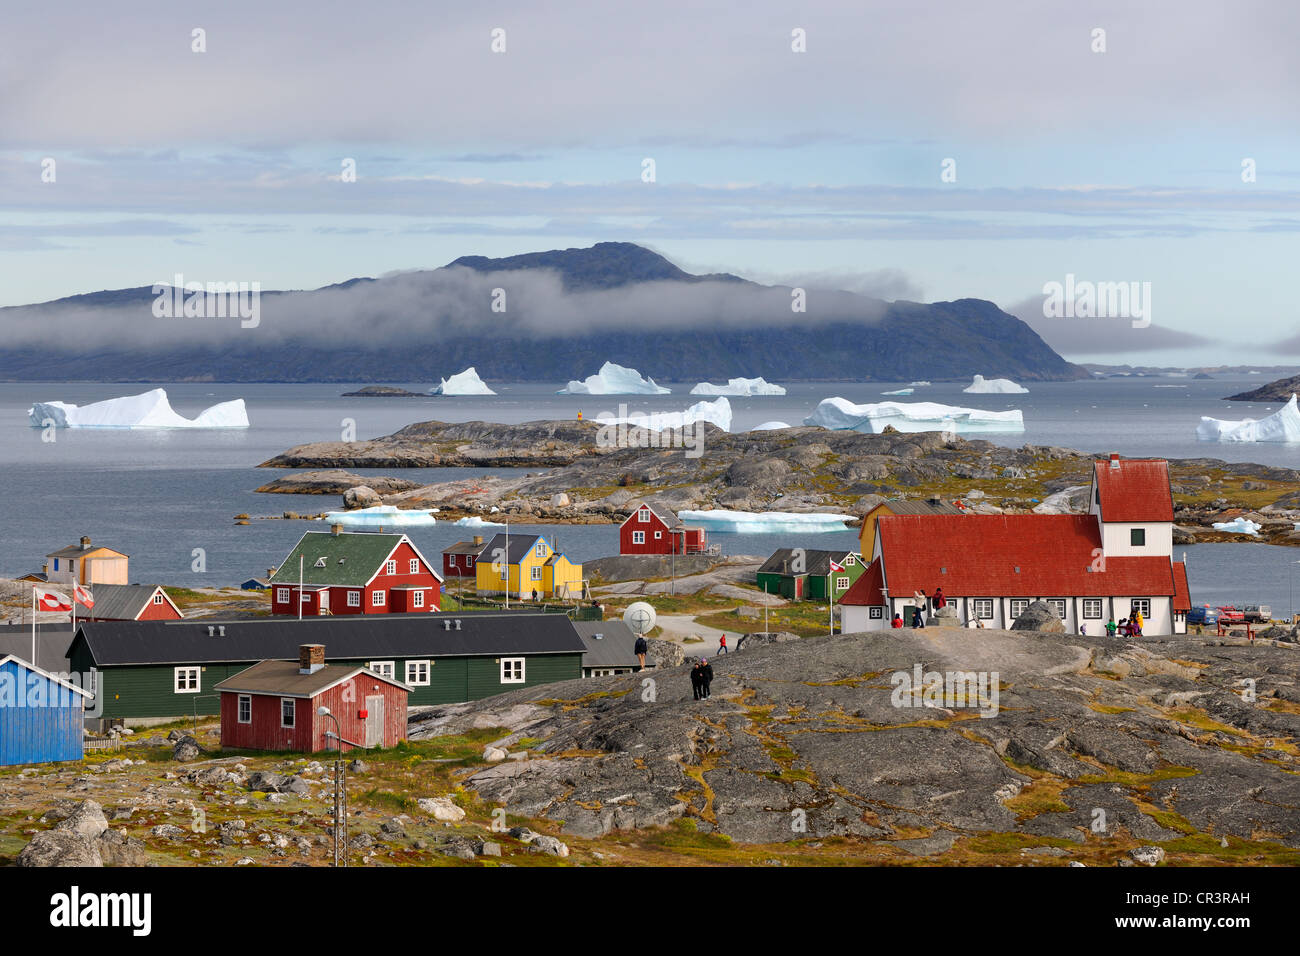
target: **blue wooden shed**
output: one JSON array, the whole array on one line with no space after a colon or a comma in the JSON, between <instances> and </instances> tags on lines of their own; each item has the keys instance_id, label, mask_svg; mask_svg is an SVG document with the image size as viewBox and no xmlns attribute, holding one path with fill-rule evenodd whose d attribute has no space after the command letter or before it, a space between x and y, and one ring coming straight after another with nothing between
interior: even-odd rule
<instances>
[{"instance_id":1,"label":"blue wooden shed","mask_svg":"<svg viewBox=\"0 0 1300 956\"><path fill-rule=\"evenodd\" d=\"M78 760L84 757L84 705L91 694L13 655L0 658L0 766Z\"/></svg>"}]
</instances>

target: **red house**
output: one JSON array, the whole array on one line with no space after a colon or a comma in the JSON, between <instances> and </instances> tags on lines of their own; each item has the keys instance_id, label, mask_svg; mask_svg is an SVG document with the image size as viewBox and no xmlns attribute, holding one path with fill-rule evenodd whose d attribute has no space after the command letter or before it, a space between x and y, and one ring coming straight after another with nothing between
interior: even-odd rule
<instances>
[{"instance_id":1,"label":"red house","mask_svg":"<svg viewBox=\"0 0 1300 956\"><path fill-rule=\"evenodd\" d=\"M300 605L302 616L386 613L435 612L440 609L442 577L404 534L346 533L337 528L330 532L306 532L269 581L273 614L298 615Z\"/></svg>"},{"instance_id":2,"label":"red house","mask_svg":"<svg viewBox=\"0 0 1300 956\"><path fill-rule=\"evenodd\" d=\"M308 752L394 746L406 737L409 686L360 666L324 664L324 645L301 645L298 661L263 661L215 685L220 694L221 744L223 748ZM329 714L318 713L323 706Z\"/></svg>"},{"instance_id":3,"label":"red house","mask_svg":"<svg viewBox=\"0 0 1300 956\"><path fill-rule=\"evenodd\" d=\"M102 621L180 620L185 616L161 586L97 584L89 588L94 604L89 608L78 608L78 617Z\"/></svg>"},{"instance_id":4,"label":"red house","mask_svg":"<svg viewBox=\"0 0 1300 956\"><path fill-rule=\"evenodd\" d=\"M673 512L661 506L642 501L635 505L620 527L620 555L657 554L686 554L704 552L707 548L704 529L685 526Z\"/></svg>"},{"instance_id":5,"label":"red house","mask_svg":"<svg viewBox=\"0 0 1300 956\"><path fill-rule=\"evenodd\" d=\"M443 578L459 577L472 579L476 578L477 561L485 546L483 535L475 535L470 542L458 542L443 551Z\"/></svg>"}]
</instances>

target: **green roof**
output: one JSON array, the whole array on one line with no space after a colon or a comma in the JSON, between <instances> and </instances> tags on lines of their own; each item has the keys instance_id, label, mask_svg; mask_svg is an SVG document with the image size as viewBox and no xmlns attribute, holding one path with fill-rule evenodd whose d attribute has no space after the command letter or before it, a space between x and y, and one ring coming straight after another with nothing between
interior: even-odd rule
<instances>
[{"instance_id":1,"label":"green roof","mask_svg":"<svg viewBox=\"0 0 1300 956\"><path fill-rule=\"evenodd\" d=\"M302 557L302 582L307 585L364 586L375 574L382 564L403 539L402 534L307 532L284 560L271 580L271 584L294 585L299 584L299 557Z\"/></svg>"}]
</instances>

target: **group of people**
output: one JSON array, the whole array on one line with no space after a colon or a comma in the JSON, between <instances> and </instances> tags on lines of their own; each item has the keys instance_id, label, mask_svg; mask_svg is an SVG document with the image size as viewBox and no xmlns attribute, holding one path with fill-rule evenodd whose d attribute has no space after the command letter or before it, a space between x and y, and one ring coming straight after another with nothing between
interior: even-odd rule
<instances>
[{"instance_id":1,"label":"group of people","mask_svg":"<svg viewBox=\"0 0 1300 956\"><path fill-rule=\"evenodd\" d=\"M925 628L925 614L932 610L936 611L946 607L948 603L941 587L937 588L932 598L926 595L923 589L917 592L916 597L919 605L912 608L910 627L915 628ZM896 612L891 622L891 628L901 628L905 626L904 620L900 612Z\"/></svg>"},{"instance_id":2,"label":"group of people","mask_svg":"<svg viewBox=\"0 0 1300 956\"><path fill-rule=\"evenodd\" d=\"M1138 611L1130 618L1122 618L1117 625L1113 618L1108 621L1105 627L1108 637L1114 637L1117 633L1122 637L1141 637L1143 632L1144 620L1142 613Z\"/></svg>"},{"instance_id":3,"label":"group of people","mask_svg":"<svg viewBox=\"0 0 1300 956\"><path fill-rule=\"evenodd\" d=\"M706 699L711 696L711 684L714 677L713 669L706 659L702 659L692 667L690 674L695 700Z\"/></svg>"}]
</instances>

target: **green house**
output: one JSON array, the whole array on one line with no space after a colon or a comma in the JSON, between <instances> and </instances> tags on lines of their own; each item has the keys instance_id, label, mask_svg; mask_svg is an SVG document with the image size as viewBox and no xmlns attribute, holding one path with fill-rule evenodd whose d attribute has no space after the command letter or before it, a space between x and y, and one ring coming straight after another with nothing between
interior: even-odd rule
<instances>
[{"instance_id":1,"label":"green house","mask_svg":"<svg viewBox=\"0 0 1300 956\"><path fill-rule=\"evenodd\" d=\"M219 713L218 683L263 660L297 660L301 644L324 644L327 664L364 665L410 686L409 707L470 701L521 688L582 677L585 646L571 621L564 615L523 612L462 612L372 615L344 617L272 618L242 621L80 622L68 653L73 672L92 675L92 685L104 719L163 719Z\"/></svg>"},{"instance_id":2,"label":"green house","mask_svg":"<svg viewBox=\"0 0 1300 956\"><path fill-rule=\"evenodd\" d=\"M792 600L810 600L826 602L829 594L831 600L838 601L861 575L865 569L860 555L851 551L833 551L796 548L783 548L774 552L759 568L756 577L757 585L768 593Z\"/></svg>"}]
</instances>

